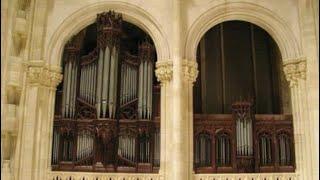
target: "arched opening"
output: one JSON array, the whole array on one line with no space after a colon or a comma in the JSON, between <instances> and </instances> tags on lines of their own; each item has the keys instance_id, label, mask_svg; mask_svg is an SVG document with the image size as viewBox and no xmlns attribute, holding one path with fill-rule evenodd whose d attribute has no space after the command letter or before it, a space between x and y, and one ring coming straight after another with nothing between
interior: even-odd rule
<instances>
[{"instance_id":1,"label":"arched opening","mask_svg":"<svg viewBox=\"0 0 320 180\"><path fill-rule=\"evenodd\" d=\"M276 152L278 147L276 143L276 135L271 137L267 136L260 136L259 132L263 130L268 134L273 134L282 129L287 129L291 132L293 131L291 109L290 90L284 76L281 66L281 55L278 46L268 33L261 28L251 23L242 21L226 21L215 26L208 30L202 38L199 43L197 51L197 61L199 69L199 76L194 86L193 101L195 132L199 128L203 128L204 123L206 131L211 132L210 136L214 139L211 146L215 143L215 149L211 148L212 156L211 164L205 167L194 164L196 173L239 173L244 172L248 173L257 172L290 172L294 171L294 162L290 158L290 163L283 165ZM222 130L230 131L230 134L224 134L218 133ZM196 151L194 157L201 156L201 152ZM199 141L196 136L195 142ZM283 146L292 148L294 146ZM288 157L283 161L287 162Z\"/></svg>"},{"instance_id":2,"label":"arched opening","mask_svg":"<svg viewBox=\"0 0 320 180\"><path fill-rule=\"evenodd\" d=\"M160 104L160 87L154 76L154 67L157 57L153 41L149 35L135 25L123 20L121 14L110 11L98 14L95 22L82 30L68 41L64 48L62 62L61 62L64 76L63 80L57 88L52 148L52 170L115 172L157 172L159 168L158 158L153 155L160 154L160 146L155 147L156 142L160 142L160 137L156 135L159 130L159 110L155 104ZM138 135L142 128L145 132L144 139ZM139 147L140 143L144 145L143 151ZM141 162L139 157L144 157Z\"/></svg>"}]
</instances>

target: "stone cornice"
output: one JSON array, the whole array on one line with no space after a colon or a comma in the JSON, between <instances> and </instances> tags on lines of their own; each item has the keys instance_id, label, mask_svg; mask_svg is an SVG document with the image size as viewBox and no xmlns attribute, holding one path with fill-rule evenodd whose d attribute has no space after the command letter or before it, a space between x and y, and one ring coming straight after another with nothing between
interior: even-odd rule
<instances>
[{"instance_id":1,"label":"stone cornice","mask_svg":"<svg viewBox=\"0 0 320 180\"><path fill-rule=\"evenodd\" d=\"M183 60L182 63L182 72L185 80L187 80L189 82L193 83L195 82L198 75L198 65L196 61L190 60Z\"/></svg>"},{"instance_id":2,"label":"stone cornice","mask_svg":"<svg viewBox=\"0 0 320 180\"><path fill-rule=\"evenodd\" d=\"M157 79L157 80L161 82L161 84L168 82L172 79L173 69L173 62L171 61L158 61L156 64L156 68L155 72Z\"/></svg>"},{"instance_id":3,"label":"stone cornice","mask_svg":"<svg viewBox=\"0 0 320 180\"><path fill-rule=\"evenodd\" d=\"M306 59L304 58L300 58L296 59L290 60L284 62L283 64L283 68L285 76L288 82L290 83L290 87L293 87L297 85L299 80L305 80L306 78Z\"/></svg>"},{"instance_id":4,"label":"stone cornice","mask_svg":"<svg viewBox=\"0 0 320 180\"><path fill-rule=\"evenodd\" d=\"M49 67L46 65L41 61L34 61L29 63L28 62L27 77L27 81L29 85L34 86L42 86L51 88L55 89L62 80L62 75L60 69L59 69L55 67Z\"/></svg>"}]
</instances>

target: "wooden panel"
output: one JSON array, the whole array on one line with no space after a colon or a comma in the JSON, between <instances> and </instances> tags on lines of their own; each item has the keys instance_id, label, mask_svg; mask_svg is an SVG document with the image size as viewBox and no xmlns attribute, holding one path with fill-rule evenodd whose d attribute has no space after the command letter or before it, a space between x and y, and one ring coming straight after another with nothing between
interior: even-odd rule
<instances>
[{"instance_id":1,"label":"wooden panel","mask_svg":"<svg viewBox=\"0 0 320 180\"><path fill-rule=\"evenodd\" d=\"M207 94L206 101L206 112L209 113L213 113L218 114L223 113L223 109L222 106L223 102L222 85L222 78L221 59L220 32L220 28L221 27L217 26L216 27L208 31L206 35L205 36L206 58L206 81L202 83L206 83L206 96Z\"/></svg>"},{"instance_id":2,"label":"wooden panel","mask_svg":"<svg viewBox=\"0 0 320 180\"><path fill-rule=\"evenodd\" d=\"M238 21L234 21L230 22L224 22L224 38L225 70L226 78L225 76L226 89L225 96L226 98L225 113L231 113L231 103L240 98L240 97L253 97L254 95L253 73L251 49L250 35L250 24Z\"/></svg>"},{"instance_id":3,"label":"wooden panel","mask_svg":"<svg viewBox=\"0 0 320 180\"><path fill-rule=\"evenodd\" d=\"M272 82L271 65L269 57L268 41L266 32L259 28L255 27L254 30L254 43L255 49L256 63L257 92L256 113L273 113L273 98L273 94L272 92L273 86Z\"/></svg>"}]
</instances>

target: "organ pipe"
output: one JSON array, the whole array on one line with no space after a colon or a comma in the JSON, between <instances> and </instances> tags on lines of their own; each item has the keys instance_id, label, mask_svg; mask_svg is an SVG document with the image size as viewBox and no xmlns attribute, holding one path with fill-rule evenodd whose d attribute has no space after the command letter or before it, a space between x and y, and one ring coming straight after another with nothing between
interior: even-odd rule
<instances>
[{"instance_id":1,"label":"organ pipe","mask_svg":"<svg viewBox=\"0 0 320 180\"><path fill-rule=\"evenodd\" d=\"M96 98L96 105L97 113L97 117L100 118L101 102L101 97L102 81L103 64L103 50L101 49L99 49L98 66L97 81Z\"/></svg>"},{"instance_id":2,"label":"organ pipe","mask_svg":"<svg viewBox=\"0 0 320 180\"><path fill-rule=\"evenodd\" d=\"M108 46L106 46L105 51L103 65L103 79L102 96L102 118L104 118L106 117L108 102L109 83L109 75L110 67L109 69L110 63L110 50Z\"/></svg>"},{"instance_id":3,"label":"organ pipe","mask_svg":"<svg viewBox=\"0 0 320 180\"><path fill-rule=\"evenodd\" d=\"M151 119L152 113L152 99L153 77L153 56L154 50L152 45L146 41L142 43L139 47L139 56L140 60L139 71L139 80L138 85L139 83L138 96L138 114L140 119ZM135 93L135 91L132 92Z\"/></svg>"},{"instance_id":4,"label":"organ pipe","mask_svg":"<svg viewBox=\"0 0 320 180\"><path fill-rule=\"evenodd\" d=\"M236 149L237 155L244 156L252 156L253 154L252 125L251 113L252 109L252 104L253 103L244 101L245 102L237 102L233 104L232 105L232 110L236 120L236 129L237 151Z\"/></svg>"}]
</instances>

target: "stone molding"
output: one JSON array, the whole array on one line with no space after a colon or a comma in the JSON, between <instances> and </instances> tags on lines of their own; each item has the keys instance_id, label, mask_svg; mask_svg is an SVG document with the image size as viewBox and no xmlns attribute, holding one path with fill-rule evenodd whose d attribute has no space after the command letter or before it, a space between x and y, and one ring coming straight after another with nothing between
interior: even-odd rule
<instances>
[{"instance_id":1,"label":"stone molding","mask_svg":"<svg viewBox=\"0 0 320 180\"><path fill-rule=\"evenodd\" d=\"M291 88L297 86L300 79L301 80L305 80L306 78L306 59L304 58L298 58L296 59L285 61L285 63L283 63L283 68L286 79L289 83Z\"/></svg>"},{"instance_id":2,"label":"stone molding","mask_svg":"<svg viewBox=\"0 0 320 180\"><path fill-rule=\"evenodd\" d=\"M29 63L27 71L27 83L32 86L42 86L51 88L55 89L62 80L63 75L55 68L51 68L45 65L41 62L31 62L33 63Z\"/></svg>"},{"instance_id":3,"label":"stone molding","mask_svg":"<svg viewBox=\"0 0 320 180\"><path fill-rule=\"evenodd\" d=\"M162 85L163 84L167 82L171 81L173 73L173 62L171 61L160 61L156 62L156 68L155 73L158 81L160 81Z\"/></svg>"},{"instance_id":4,"label":"stone molding","mask_svg":"<svg viewBox=\"0 0 320 180\"><path fill-rule=\"evenodd\" d=\"M182 61L182 71L184 79L188 81L189 82L194 83L196 80L199 72L198 69L198 65L196 61L190 60L186 60L186 59Z\"/></svg>"}]
</instances>

